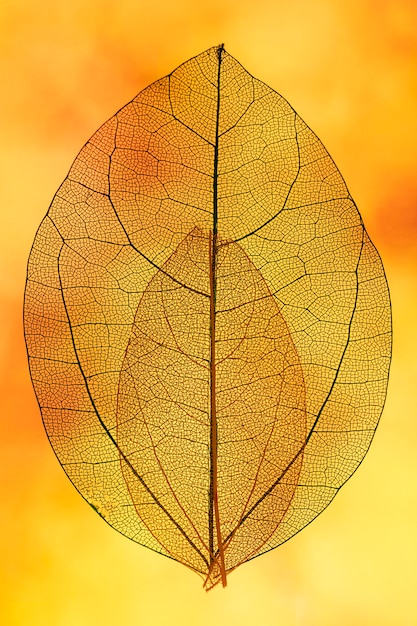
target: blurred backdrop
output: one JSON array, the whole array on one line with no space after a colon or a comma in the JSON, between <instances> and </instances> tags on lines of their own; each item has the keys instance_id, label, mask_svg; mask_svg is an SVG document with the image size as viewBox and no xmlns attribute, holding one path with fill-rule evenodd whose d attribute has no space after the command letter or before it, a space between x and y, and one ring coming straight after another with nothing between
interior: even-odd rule
<instances>
[{"instance_id":1,"label":"blurred backdrop","mask_svg":"<svg viewBox=\"0 0 417 626\"><path fill-rule=\"evenodd\" d=\"M0 104L0 403L1 525L0 622L8 626L161 625L242 626L270 624L284 626L412 626L417 624L416 572L417 568L417 420L416 416L417 210L416 142L417 132L417 5L414 0L214 0L198 2L191 0L60 0L3 0L0 7L0 54L2 93ZM55 458L47 440L29 378L21 322L26 263L35 231L79 149L99 126L144 87L192 56L222 42L249 72L281 93L323 141L345 178L385 266L391 290L394 319L394 352L388 397L381 423L366 460L324 513L287 544L239 568L229 579L229 586L204 593L200 578L184 567L135 544L113 531L92 511L73 488Z\"/></svg>"}]
</instances>

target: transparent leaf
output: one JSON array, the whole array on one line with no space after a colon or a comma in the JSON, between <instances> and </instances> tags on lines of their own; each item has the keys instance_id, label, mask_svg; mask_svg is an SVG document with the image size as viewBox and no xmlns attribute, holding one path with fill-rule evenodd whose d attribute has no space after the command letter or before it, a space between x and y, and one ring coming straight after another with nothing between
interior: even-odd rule
<instances>
[{"instance_id":1,"label":"transparent leaf","mask_svg":"<svg viewBox=\"0 0 417 626\"><path fill-rule=\"evenodd\" d=\"M150 85L99 129L81 150L38 230L30 255L25 300L25 331L31 374L49 440L65 472L84 498L114 528L135 541L187 565L201 575L208 590L239 565L283 543L313 520L329 503L358 466L370 445L385 399L391 351L391 320L389 295L382 264L341 175L320 141L282 97L251 75L219 45L189 60L168 76Z\"/></svg>"}]
</instances>

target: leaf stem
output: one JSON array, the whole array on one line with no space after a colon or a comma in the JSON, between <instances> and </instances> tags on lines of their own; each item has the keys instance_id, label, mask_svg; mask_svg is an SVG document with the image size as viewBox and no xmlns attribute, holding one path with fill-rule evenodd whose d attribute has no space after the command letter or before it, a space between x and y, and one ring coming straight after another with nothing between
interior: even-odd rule
<instances>
[{"instance_id":1,"label":"leaf stem","mask_svg":"<svg viewBox=\"0 0 417 626\"><path fill-rule=\"evenodd\" d=\"M210 448L210 492L209 515L209 538L211 571L216 563L219 567L223 586L227 585L223 543L221 534L218 495L218 435L216 405L216 277L217 245L217 225L218 193L217 189L218 169L219 129L220 99L220 71L223 49L223 44L218 49L217 109L216 114L216 130L214 152L213 193L213 229L210 233L209 244L210 300L210 427L211 431ZM214 525L217 542L217 551L214 547ZM220 558L220 564L215 554L217 553Z\"/></svg>"}]
</instances>

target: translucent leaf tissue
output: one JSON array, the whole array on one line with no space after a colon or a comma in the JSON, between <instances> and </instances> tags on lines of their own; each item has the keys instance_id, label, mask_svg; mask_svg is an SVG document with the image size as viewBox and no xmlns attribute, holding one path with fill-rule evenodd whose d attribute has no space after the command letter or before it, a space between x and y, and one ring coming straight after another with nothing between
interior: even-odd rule
<instances>
[{"instance_id":1,"label":"translucent leaf tissue","mask_svg":"<svg viewBox=\"0 0 417 626\"><path fill-rule=\"evenodd\" d=\"M383 267L342 177L322 143L280 95L250 74L220 45L197 56L148 87L106 122L81 149L39 228L29 258L24 316L31 375L48 437L62 467L79 492L110 525L134 541L181 562L202 576L206 590L226 581L228 574L241 564L285 542L321 513L356 469L368 450L384 404L391 352L391 318L389 294Z\"/></svg>"}]
</instances>

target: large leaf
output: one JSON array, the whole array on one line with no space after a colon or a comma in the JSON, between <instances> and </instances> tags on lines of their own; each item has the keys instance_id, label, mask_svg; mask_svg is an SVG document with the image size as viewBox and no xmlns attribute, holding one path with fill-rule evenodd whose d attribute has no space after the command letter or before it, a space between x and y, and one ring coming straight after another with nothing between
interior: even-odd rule
<instances>
[{"instance_id":1,"label":"large leaf","mask_svg":"<svg viewBox=\"0 0 417 626\"><path fill-rule=\"evenodd\" d=\"M76 159L38 230L29 260L25 307L25 330L32 378L48 436L62 467L81 494L110 525L133 540L181 562L202 575L207 589L221 581L238 565L286 541L317 516L356 469L369 447L384 403L390 358L391 322L389 296L382 264L340 173L319 140L281 96L251 75L220 46L202 53L141 92L93 135Z\"/></svg>"}]
</instances>

